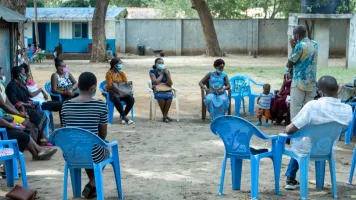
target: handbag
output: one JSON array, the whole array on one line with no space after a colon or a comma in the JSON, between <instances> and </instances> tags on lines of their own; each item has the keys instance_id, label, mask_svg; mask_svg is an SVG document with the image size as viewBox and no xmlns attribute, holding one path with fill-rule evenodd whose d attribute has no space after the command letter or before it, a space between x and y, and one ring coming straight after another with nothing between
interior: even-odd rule
<instances>
[{"instance_id":1,"label":"handbag","mask_svg":"<svg viewBox=\"0 0 356 200\"><path fill-rule=\"evenodd\" d=\"M11 191L6 194L6 197L15 200L34 200L36 197L37 191L35 190L28 189L18 185L16 185Z\"/></svg>"},{"instance_id":2,"label":"handbag","mask_svg":"<svg viewBox=\"0 0 356 200\"><path fill-rule=\"evenodd\" d=\"M166 84L159 84L154 86L154 91L158 93L163 92L170 92L172 91L172 87L171 87Z\"/></svg>"},{"instance_id":3,"label":"handbag","mask_svg":"<svg viewBox=\"0 0 356 200\"><path fill-rule=\"evenodd\" d=\"M111 92L114 97L123 98L130 96L133 94L132 89L132 82L116 82L112 84L112 87Z\"/></svg>"}]
</instances>

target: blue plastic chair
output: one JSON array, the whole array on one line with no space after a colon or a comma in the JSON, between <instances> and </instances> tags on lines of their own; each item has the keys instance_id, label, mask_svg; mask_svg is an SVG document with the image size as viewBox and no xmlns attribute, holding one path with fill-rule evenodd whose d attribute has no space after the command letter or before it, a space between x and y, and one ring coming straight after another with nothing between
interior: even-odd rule
<instances>
[{"instance_id":1,"label":"blue plastic chair","mask_svg":"<svg viewBox=\"0 0 356 200\"><path fill-rule=\"evenodd\" d=\"M109 124L113 124L114 118L114 113L115 107L113 103L110 99L110 93L106 91L105 92L106 85L106 81L102 81L99 86L99 88L102 94L105 95L106 99L106 103L108 107L108 120ZM131 117L133 121L134 119L134 107L132 107L131 112ZM127 104L123 101L121 101L121 104L124 106Z\"/></svg>"},{"instance_id":2,"label":"blue plastic chair","mask_svg":"<svg viewBox=\"0 0 356 200\"><path fill-rule=\"evenodd\" d=\"M352 184L352 180L353 178L354 172L356 161L356 146L355 146L353 154L352 162L350 172L349 179L348 183L351 184Z\"/></svg>"},{"instance_id":3,"label":"blue plastic chair","mask_svg":"<svg viewBox=\"0 0 356 200\"><path fill-rule=\"evenodd\" d=\"M237 75L229 79L232 86L232 97L235 101L235 115L239 117L239 111L241 104L241 99L242 101L244 114L246 114L245 109L244 97L248 97L249 101L249 106L248 108L250 115L254 115L254 110L255 100L259 95L260 94L253 93L251 87L251 83L252 83L258 86L262 86L265 84L258 83L253 80L253 79L245 75Z\"/></svg>"},{"instance_id":4,"label":"blue plastic chair","mask_svg":"<svg viewBox=\"0 0 356 200\"><path fill-rule=\"evenodd\" d=\"M316 181L316 188L320 189L324 189L325 167L325 161L329 162L330 173L333 193L333 197L337 199L337 195L336 172L335 165L333 153L333 145L338 141L340 134L341 130L346 127L340 124L334 122L318 125L313 125L307 126L301 129L297 133L290 135L280 134L278 138L277 148L277 152L281 154L277 157L280 161L277 162L281 163L282 158L282 154L290 157L296 159L299 165L300 173L300 193L301 199L308 199L308 177L309 161L315 161ZM311 141L311 149L308 155L304 157L297 156L292 150L285 150L285 143L287 138L299 138L301 137L309 137Z\"/></svg>"},{"instance_id":5,"label":"blue plastic chair","mask_svg":"<svg viewBox=\"0 0 356 200\"><path fill-rule=\"evenodd\" d=\"M268 136L264 134L252 124L244 119L233 116L222 116L215 119L211 124L211 131L222 139L225 147L225 153L222 164L222 168L219 192L219 195L222 195L224 183L226 162L229 157L231 161L232 185L232 190L240 190L243 160L250 160L251 164L251 198L254 199L258 198L259 164L261 159L266 158L271 158L274 164L275 182L275 186L276 194L279 195L279 184L280 164L278 159L274 159L275 155L275 147L278 137L276 136ZM272 140L272 149L259 152L255 150L250 150L250 139L254 135L263 140Z\"/></svg>"},{"instance_id":6,"label":"blue plastic chair","mask_svg":"<svg viewBox=\"0 0 356 200\"><path fill-rule=\"evenodd\" d=\"M41 103L37 101L33 101L41 111L43 111L47 117L47 119L49 119L46 125L45 132L47 138L49 138L49 128L51 128L52 133L54 130L54 121L53 116L51 111L47 110L42 110Z\"/></svg>"},{"instance_id":7,"label":"blue plastic chair","mask_svg":"<svg viewBox=\"0 0 356 200\"><path fill-rule=\"evenodd\" d=\"M58 101L62 101L60 102L64 101L62 100L62 96L60 94L56 94L52 93L51 84L51 82L47 82L45 85L45 89L47 93L51 96L58 97Z\"/></svg>"},{"instance_id":8,"label":"blue plastic chair","mask_svg":"<svg viewBox=\"0 0 356 200\"><path fill-rule=\"evenodd\" d=\"M22 154L19 150L18 145L16 140L8 140L8 138L7 133L5 128L0 128L0 132L2 136L3 140L0 139L0 152L12 149L13 153L13 154L5 156L0 156L0 161L6 162L5 163L7 186L9 187L13 187L14 185L14 179L18 179L17 158L19 161L22 175L23 187L28 188L28 185L26 173L26 167L23 152Z\"/></svg>"},{"instance_id":9,"label":"blue plastic chair","mask_svg":"<svg viewBox=\"0 0 356 200\"><path fill-rule=\"evenodd\" d=\"M118 143L115 141L107 143L96 135L84 129L67 127L55 130L50 137L50 142L56 146L60 147L63 153L65 158L64 175L64 179L63 200L67 200L68 169L70 173L74 198L81 197L81 168L90 169L94 169L94 172L97 196L97 200L104 200L104 191L102 170L107 164L111 164L113 167L119 199L123 199L121 184L120 165ZM94 163L91 152L95 144L108 149L111 147L111 156L106 160L97 164Z\"/></svg>"},{"instance_id":10,"label":"blue plastic chair","mask_svg":"<svg viewBox=\"0 0 356 200\"><path fill-rule=\"evenodd\" d=\"M353 114L353 118L351 122L347 128L347 129L342 130L342 134L344 133L345 135L344 137L345 143L348 147L350 144L351 139L352 141L352 134L353 132L355 136L355 129L356 113L356 109L354 109ZM355 102L348 102L347 104L351 106L353 108L355 108L356 104ZM345 100L342 100L343 103L345 103ZM341 137L340 138L341 140Z\"/></svg>"}]
</instances>

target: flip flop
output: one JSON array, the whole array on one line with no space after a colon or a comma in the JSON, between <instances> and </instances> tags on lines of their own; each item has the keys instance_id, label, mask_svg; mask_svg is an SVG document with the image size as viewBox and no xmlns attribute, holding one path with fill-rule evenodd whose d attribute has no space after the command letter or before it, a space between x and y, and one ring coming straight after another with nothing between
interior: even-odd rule
<instances>
[{"instance_id":1,"label":"flip flop","mask_svg":"<svg viewBox=\"0 0 356 200\"><path fill-rule=\"evenodd\" d=\"M169 117L167 115L166 119L170 120L168 121L170 122L174 121Z\"/></svg>"},{"instance_id":2,"label":"flip flop","mask_svg":"<svg viewBox=\"0 0 356 200\"><path fill-rule=\"evenodd\" d=\"M37 156L36 158L35 156L35 160L47 160L51 159L53 155L57 152L57 149L53 148L55 149L51 149L46 151L42 154Z\"/></svg>"},{"instance_id":3,"label":"flip flop","mask_svg":"<svg viewBox=\"0 0 356 200\"><path fill-rule=\"evenodd\" d=\"M131 120L130 120L126 123L129 125L135 125L135 122Z\"/></svg>"},{"instance_id":4,"label":"flip flop","mask_svg":"<svg viewBox=\"0 0 356 200\"><path fill-rule=\"evenodd\" d=\"M121 122L122 125L125 125L126 123L125 119L124 121L123 119Z\"/></svg>"}]
</instances>

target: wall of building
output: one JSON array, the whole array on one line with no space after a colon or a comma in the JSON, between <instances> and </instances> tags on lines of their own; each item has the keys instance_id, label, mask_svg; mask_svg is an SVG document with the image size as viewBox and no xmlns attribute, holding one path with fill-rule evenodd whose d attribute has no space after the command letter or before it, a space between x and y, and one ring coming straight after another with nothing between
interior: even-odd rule
<instances>
[{"instance_id":1,"label":"wall of building","mask_svg":"<svg viewBox=\"0 0 356 200\"><path fill-rule=\"evenodd\" d=\"M116 48L123 53L136 53L136 47L139 43L156 50L161 49L167 54L174 55L200 55L205 53L205 44L203 32L199 20L189 19L124 19L116 23L116 32L120 32L116 36ZM230 20L214 20L217 35L221 49L227 53L240 53L247 54L256 51L260 54L265 55L287 55L288 49L288 41L287 36L288 24L288 20L278 19L272 20L266 19ZM334 56L344 56L346 52L346 31L339 30L346 30L347 22L339 20L330 20L330 54ZM146 54L153 54L149 50Z\"/></svg>"},{"instance_id":2,"label":"wall of building","mask_svg":"<svg viewBox=\"0 0 356 200\"><path fill-rule=\"evenodd\" d=\"M50 51L50 52L54 51L54 48L60 42L63 48L63 52L78 53L85 53L89 51L89 46L92 42L92 23L90 20L88 23L88 38L73 38L73 21L51 21L51 24L59 24L59 37L54 32L55 30L46 32L46 47L46 51ZM115 28L116 24L115 21L106 21L105 27L106 31L107 43L115 54L116 51L115 45L116 32ZM29 43L33 43L33 33L32 22L30 22L25 24L25 38ZM77 22L84 22L82 21L74 21ZM55 42L55 46L53 46Z\"/></svg>"}]
</instances>

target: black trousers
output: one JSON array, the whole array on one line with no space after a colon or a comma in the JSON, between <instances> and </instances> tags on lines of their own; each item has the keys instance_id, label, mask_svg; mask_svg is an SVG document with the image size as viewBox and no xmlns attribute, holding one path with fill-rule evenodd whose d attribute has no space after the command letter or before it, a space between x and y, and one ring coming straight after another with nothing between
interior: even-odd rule
<instances>
[{"instance_id":1,"label":"black trousers","mask_svg":"<svg viewBox=\"0 0 356 200\"><path fill-rule=\"evenodd\" d=\"M42 103L41 107L42 109L43 110L48 110L53 112L57 112L61 111L62 106L63 102L55 101L49 101Z\"/></svg>"},{"instance_id":2,"label":"black trousers","mask_svg":"<svg viewBox=\"0 0 356 200\"><path fill-rule=\"evenodd\" d=\"M127 115L131 110L133 106L135 101L133 96L129 96L124 98L113 97L111 94L111 100L115 106L117 110L120 114L122 117L127 116ZM123 108L123 104L122 106L121 101L124 101L126 104L125 111Z\"/></svg>"},{"instance_id":3,"label":"black trousers","mask_svg":"<svg viewBox=\"0 0 356 200\"><path fill-rule=\"evenodd\" d=\"M17 140L18 145L20 153L27 149L27 147L30 141L30 135L22 131L13 130L7 129L7 133L8 137L9 140L13 139Z\"/></svg>"}]
</instances>

